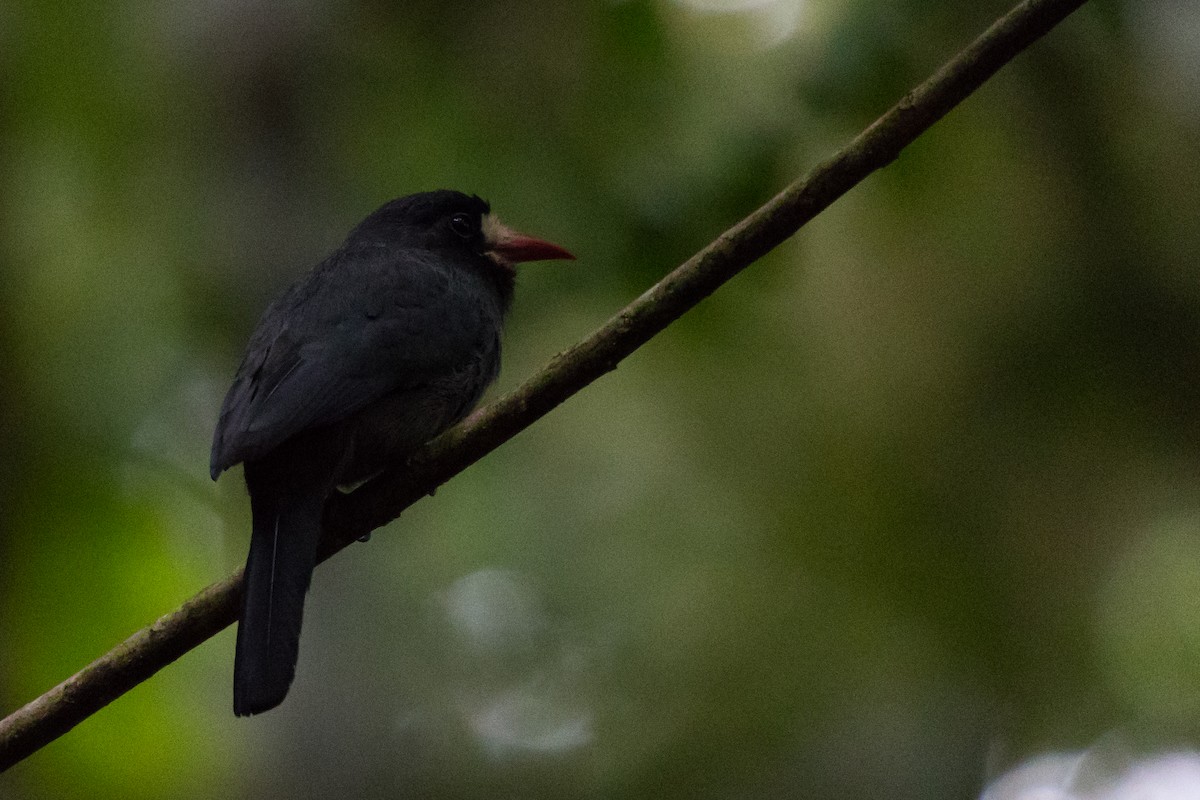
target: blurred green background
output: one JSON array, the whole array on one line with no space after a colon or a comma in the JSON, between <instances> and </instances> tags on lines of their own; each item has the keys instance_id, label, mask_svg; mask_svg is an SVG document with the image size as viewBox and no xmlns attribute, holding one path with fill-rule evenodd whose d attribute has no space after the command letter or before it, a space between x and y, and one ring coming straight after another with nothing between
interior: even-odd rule
<instances>
[{"instance_id":1,"label":"blurred green background","mask_svg":"<svg viewBox=\"0 0 1200 800\"><path fill-rule=\"evenodd\" d=\"M231 715L232 630L228 630L0 778L2 798L468 798L971 798L1004 768L1045 750L1079 749L1115 732L1145 750L1200 743L1200 5L1184 0L1094 0L826 214L604 378L377 534L319 569L310 592L298 680L282 708L247 721ZM444 186L480 193L507 222L570 247L578 262L525 266L507 333L503 392L605 319L661 275L843 143L1008 8L1008 1L686 0L651 2L118 2L91 5L17 0L0 9L0 711L17 708L243 561L250 521L239 469L211 484L206 459L216 412L255 320L272 295L334 247L357 220L392 196Z\"/></svg>"}]
</instances>

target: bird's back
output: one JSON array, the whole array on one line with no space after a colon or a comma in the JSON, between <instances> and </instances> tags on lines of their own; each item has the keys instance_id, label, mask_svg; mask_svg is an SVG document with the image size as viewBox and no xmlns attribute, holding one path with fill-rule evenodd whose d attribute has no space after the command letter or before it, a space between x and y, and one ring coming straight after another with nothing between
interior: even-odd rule
<instances>
[{"instance_id":1,"label":"bird's back","mask_svg":"<svg viewBox=\"0 0 1200 800\"><path fill-rule=\"evenodd\" d=\"M211 467L214 475L240 461L257 459L299 432L341 422L394 396L412 396L420 405L473 403L499 369L499 331L504 313L503 301L479 272L412 247L400 250L368 245L342 248L290 288L263 314L223 405L214 438ZM420 426L423 432L453 423L461 414L432 413L437 424Z\"/></svg>"}]
</instances>

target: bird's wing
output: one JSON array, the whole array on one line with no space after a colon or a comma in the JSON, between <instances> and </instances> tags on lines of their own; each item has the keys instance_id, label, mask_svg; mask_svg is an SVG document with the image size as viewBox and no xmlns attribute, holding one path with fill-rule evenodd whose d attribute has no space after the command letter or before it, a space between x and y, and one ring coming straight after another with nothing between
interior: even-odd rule
<instances>
[{"instance_id":1,"label":"bird's wing","mask_svg":"<svg viewBox=\"0 0 1200 800\"><path fill-rule=\"evenodd\" d=\"M300 431L339 422L394 391L421 385L462 368L475 356L488 331L490 311L479 292L456 276L412 251L398 255L334 256L272 305L259 324L224 403L214 437L211 466L213 476L239 461L257 459Z\"/></svg>"}]
</instances>

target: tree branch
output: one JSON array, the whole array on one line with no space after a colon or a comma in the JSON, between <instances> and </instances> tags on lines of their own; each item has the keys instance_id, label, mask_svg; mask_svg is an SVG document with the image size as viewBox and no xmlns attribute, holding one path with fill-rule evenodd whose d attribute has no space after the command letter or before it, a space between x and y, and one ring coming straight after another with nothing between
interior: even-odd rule
<instances>
[{"instance_id":1,"label":"tree branch","mask_svg":"<svg viewBox=\"0 0 1200 800\"><path fill-rule=\"evenodd\" d=\"M904 148L1019 53L1082 5L1086 0L1025 0L837 153L691 257L585 339L560 354L524 384L425 445L407 465L390 470L352 494L339 497L327 508L322 559L330 556L360 536L396 518L401 511L497 447L606 372L742 270L782 242L872 172L892 162ZM62 735L116 698L235 621L243 585L240 570L137 633L59 685L0 721L0 772Z\"/></svg>"}]
</instances>

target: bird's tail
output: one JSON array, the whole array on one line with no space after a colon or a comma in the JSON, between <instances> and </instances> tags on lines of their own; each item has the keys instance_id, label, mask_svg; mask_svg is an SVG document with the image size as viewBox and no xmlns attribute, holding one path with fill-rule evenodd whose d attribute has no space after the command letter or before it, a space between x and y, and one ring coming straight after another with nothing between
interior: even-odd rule
<instances>
[{"instance_id":1,"label":"bird's tail","mask_svg":"<svg viewBox=\"0 0 1200 800\"><path fill-rule=\"evenodd\" d=\"M278 706L287 694L295 672L305 596L315 564L325 497L321 492L292 493L258 490L251 486L253 531L245 569L243 610L237 633L234 672L234 711L237 716L257 714Z\"/></svg>"}]
</instances>

